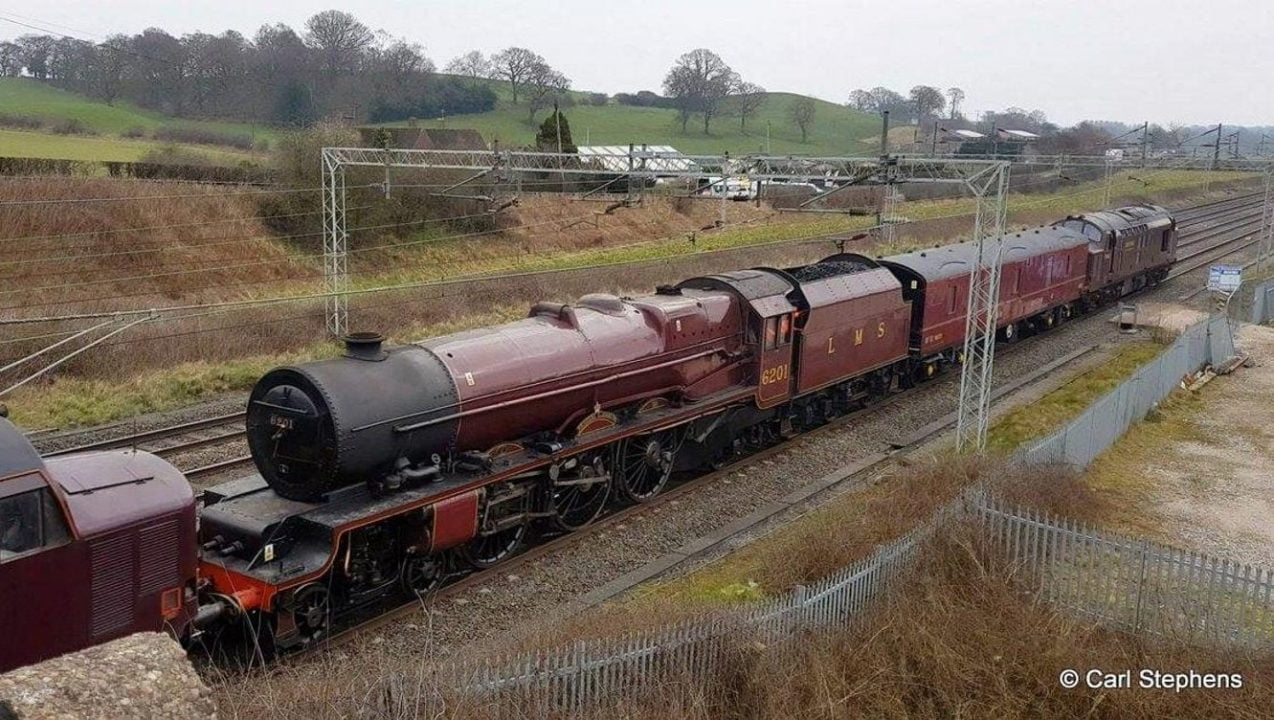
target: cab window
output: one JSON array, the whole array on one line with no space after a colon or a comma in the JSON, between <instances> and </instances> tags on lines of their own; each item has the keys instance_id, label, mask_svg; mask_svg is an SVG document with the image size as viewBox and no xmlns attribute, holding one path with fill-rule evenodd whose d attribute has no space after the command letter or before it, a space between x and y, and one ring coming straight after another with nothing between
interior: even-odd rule
<instances>
[{"instance_id":1,"label":"cab window","mask_svg":"<svg viewBox=\"0 0 1274 720\"><path fill-rule=\"evenodd\" d=\"M768 350L790 344L792 340L792 319L790 314L765 319L765 341L764 348Z\"/></svg>"},{"instance_id":2,"label":"cab window","mask_svg":"<svg viewBox=\"0 0 1274 720\"><path fill-rule=\"evenodd\" d=\"M1101 242L1101 230L1096 226L1091 223L1077 219L1071 219L1063 222L1062 226L1066 228L1075 230L1081 233L1091 242Z\"/></svg>"},{"instance_id":3,"label":"cab window","mask_svg":"<svg viewBox=\"0 0 1274 720\"><path fill-rule=\"evenodd\" d=\"M67 542L69 535L66 524L56 500L46 487L0 498L0 562L44 548L53 547Z\"/></svg>"}]
</instances>

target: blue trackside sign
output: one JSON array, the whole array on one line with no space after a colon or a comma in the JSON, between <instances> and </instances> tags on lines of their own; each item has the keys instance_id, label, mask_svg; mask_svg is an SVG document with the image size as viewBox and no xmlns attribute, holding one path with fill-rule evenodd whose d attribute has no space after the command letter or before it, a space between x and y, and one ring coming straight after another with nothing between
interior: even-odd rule
<instances>
[{"instance_id":1,"label":"blue trackside sign","mask_svg":"<svg viewBox=\"0 0 1274 720\"><path fill-rule=\"evenodd\" d=\"M1210 269L1207 287L1208 291L1227 293L1232 293L1239 288L1242 277L1242 266L1214 265Z\"/></svg>"}]
</instances>

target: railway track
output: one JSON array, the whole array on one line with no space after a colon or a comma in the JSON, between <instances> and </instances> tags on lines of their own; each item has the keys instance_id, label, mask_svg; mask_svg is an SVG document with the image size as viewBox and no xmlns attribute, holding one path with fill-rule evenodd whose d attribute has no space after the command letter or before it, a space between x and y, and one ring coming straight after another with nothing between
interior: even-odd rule
<instances>
[{"instance_id":1,"label":"railway track","mask_svg":"<svg viewBox=\"0 0 1274 720\"><path fill-rule=\"evenodd\" d=\"M50 451L43 453L44 458L76 453L125 448L137 448L171 460L194 451L214 447L243 439L245 435L243 423L247 413L240 411L155 429L132 433L118 437L86 443ZM181 467L182 463L175 462L189 478L197 478L210 475L246 464L251 460L250 456L242 455L204 465Z\"/></svg>"},{"instance_id":2,"label":"railway track","mask_svg":"<svg viewBox=\"0 0 1274 720\"><path fill-rule=\"evenodd\" d=\"M1252 192L1241 195L1182 208L1176 212L1179 230L1188 227L1206 222L1219 216L1223 216L1237 209L1247 207L1259 207L1260 202L1263 198L1263 192Z\"/></svg>"}]
</instances>

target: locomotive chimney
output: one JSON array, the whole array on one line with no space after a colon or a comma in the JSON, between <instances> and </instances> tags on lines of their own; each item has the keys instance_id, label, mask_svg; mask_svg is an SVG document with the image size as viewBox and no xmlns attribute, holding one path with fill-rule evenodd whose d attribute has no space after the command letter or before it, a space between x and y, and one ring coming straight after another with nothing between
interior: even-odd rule
<instances>
[{"instance_id":1,"label":"locomotive chimney","mask_svg":"<svg viewBox=\"0 0 1274 720\"><path fill-rule=\"evenodd\" d=\"M344 338L345 350L345 356L350 358L374 362L383 360L388 356L382 349L384 338L381 334L373 332L356 332L348 335Z\"/></svg>"}]
</instances>

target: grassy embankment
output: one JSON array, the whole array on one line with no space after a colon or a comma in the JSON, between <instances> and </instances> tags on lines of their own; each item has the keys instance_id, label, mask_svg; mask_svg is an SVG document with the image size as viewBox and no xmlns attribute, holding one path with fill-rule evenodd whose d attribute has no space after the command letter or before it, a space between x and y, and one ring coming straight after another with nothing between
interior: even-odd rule
<instances>
[{"instance_id":1,"label":"grassy embankment","mask_svg":"<svg viewBox=\"0 0 1274 720\"><path fill-rule=\"evenodd\" d=\"M700 234L692 245L683 234L619 246L562 250L547 254L536 251L526 238L449 239L445 236L416 235L403 240L390 267L355 278L355 288L435 281L439 279L601 265L622 275L625 265L660 258L694 258L711 251L776 245L776 252L785 251L792 240L865 227L871 220L860 217L818 217L810 220L802 216L790 224L745 226ZM60 379L53 383L19 393L10 403L18 422L30 428L106 422L138 413L177 407L227 390L247 388L260 371L283 360L329 355L336 346L310 339L262 352L226 362L185 363L128 377L99 380ZM397 337L421 337L519 315L522 305L539 297L520 298L512 292L506 297L485 299L503 307L487 307L466 317L448 317L446 323L416 322L408 314L392 324ZM1095 183L1066 192L1011 200L1015 222L1035 222L1091 207L1101 191ZM907 203L905 214L915 220L968 214L973 202L964 199ZM1190 194L1205 183L1201 173L1177 171L1154 177L1152 189L1158 195ZM315 293L317 282L283 279L267 289L237 289L234 297ZM1117 196L1145 190L1140 182L1123 180L1113 193ZM965 228L952 219L953 237ZM307 268L314 264L313 257L300 263ZM940 236L927 238L926 245L944 238Z\"/></svg>"},{"instance_id":2,"label":"grassy embankment","mask_svg":"<svg viewBox=\"0 0 1274 720\"><path fill-rule=\"evenodd\" d=\"M50 132L0 129L0 156L91 161L137 161L150 151L161 150L174 144L160 140L123 137L125 133L141 133L146 137L163 128L191 129L226 135L244 135L271 145L278 137L278 131L246 123L179 119L141 108L119 100L113 105L25 78L0 78L0 113L38 119L53 124L66 121L78 121L90 134L58 134ZM243 160L261 160L263 156L259 153L200 144L176 143L179 147L204 156L219 164L233 164Z\"/></svg>"}]
</instances>

